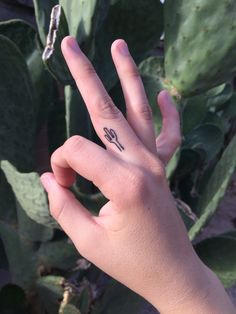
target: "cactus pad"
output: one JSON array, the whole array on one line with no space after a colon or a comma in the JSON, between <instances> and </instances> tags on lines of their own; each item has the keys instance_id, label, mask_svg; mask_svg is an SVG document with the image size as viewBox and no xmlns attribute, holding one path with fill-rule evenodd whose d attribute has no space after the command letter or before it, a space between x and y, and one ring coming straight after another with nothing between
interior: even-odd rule
<instances>
[{"instance_id":1,"label":"cactus pad","mask_svg":"<svg viewBox=\"0 0 236 314\"><path fill-rule=\"evenodd\" d=\"M1 161L1 167L6 176L7 180L10 184L17 199L19 203L29 217L38 223L50 227L56 227L57 225L53 218L50 216L46 194L40 182L39 174L35 172L27 173L20 173L12 164L7 161Z\"/></svg>"},{"instance_id":2,"label":"cactus pad","mask_svg":"<svg viewBox=\"0 0 236 314\"><path fill-rule=\"evenodd\" d=\"M204 1L202 0L167 0L165 3L165 67L166 77L181 95L188 96L205 91L230 79L235 75L236 71L236 2L233 0L223 0L217 2L213 0Z\"/></svg>"}]
</instances>

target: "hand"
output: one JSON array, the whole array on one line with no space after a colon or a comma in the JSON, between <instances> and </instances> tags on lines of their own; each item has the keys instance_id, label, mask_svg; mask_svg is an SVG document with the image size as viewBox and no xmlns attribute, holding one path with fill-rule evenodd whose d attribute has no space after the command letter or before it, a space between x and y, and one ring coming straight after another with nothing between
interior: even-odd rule
<instances>
[{"instance_id":1,"label":"hand","mask_svg":"<svg viewBox=\"0 0 236 314\"><path fill-rule=\"evenodd\" d=\"M91 64L79 48L73 37L66 37L62 43L62 50L67 63L85 102L95 129L106 148L105 149L80 136L73 136L54 152L51 158L53 174L47 173L42 176L42 181L48 193L51 213L68 235L82 255L101 269L147 299L161 311L166 312L185 300L189 300L205 282L206 270L195 254L189 241L185 227L175 207L165 176L165 166L180 143L181 139L178 113L167 91L162 91L157 98L163 118L163 126L159 138L155 139L151 110L136 66L128 50L126 43L122 40L115 41L112 46L112 55L121 83L126 102L127 120L121 113L109 97ZM75 198L68 188L74 183L76 172L93 182L109 200L107 204L101 208L99 215L95 217Z\"/></svg>"}]
</instances>

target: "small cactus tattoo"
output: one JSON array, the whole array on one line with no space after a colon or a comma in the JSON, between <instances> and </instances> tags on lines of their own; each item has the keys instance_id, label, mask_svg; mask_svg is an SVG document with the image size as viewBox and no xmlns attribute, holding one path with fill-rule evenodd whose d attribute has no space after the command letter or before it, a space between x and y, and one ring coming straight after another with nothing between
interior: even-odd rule
<instances>
[{"instance_id":1,"label":"small cactus tattoo","mask_svg":"<svg viewBox=\"0 0 236 314\"><path fill-rule=\"evenodd\" d=\"M103 127L103 129L105 133L104 137L108 140L108 142L115 144L117 148L121 151L123 151L125 149L118 140L118 137L116 133L113 129L109 129L105 127L104 129Z\"/></svg>"}]
</instances>

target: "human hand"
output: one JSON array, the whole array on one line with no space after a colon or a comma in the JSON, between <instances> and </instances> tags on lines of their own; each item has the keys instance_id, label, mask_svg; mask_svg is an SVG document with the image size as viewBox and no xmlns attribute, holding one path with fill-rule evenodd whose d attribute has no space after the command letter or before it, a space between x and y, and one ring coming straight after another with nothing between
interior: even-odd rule
<instances>
[{"instance_id":1,"label":"human hand","mask_svg":"<svg viewBox=\"0 0 236 314\"><path fill-rule=\"evenodd\" d=\"M51 213L71 239L80 253L86 258L107 273L145 298L163 312L174 308L176 304L194 294L204 281L205 273L204 267L196 256L189 241L185 227L177 211L165 177L165 167L179 144L181 139L178 113L167 91L162 91L157 98L163 118L163 125L161 133L156 140L155 136L151 112L137 68L123 39L115 41L112 46L112 55L121 83L125 98L127 111L127 120L113 103L95 72L91 64L79 48L73 37L66 37L62 43L62 50L67 63L85 102L95 129L106 148L105 149L80 136L73 136L54 152L51 158L53 173L47 173L42 176L42 182L48 193ZM99 215L95 217L81 204L68 189L74 183L76 172L93 182L109 200L101 209Z\"/></svg>"}]
</instances>

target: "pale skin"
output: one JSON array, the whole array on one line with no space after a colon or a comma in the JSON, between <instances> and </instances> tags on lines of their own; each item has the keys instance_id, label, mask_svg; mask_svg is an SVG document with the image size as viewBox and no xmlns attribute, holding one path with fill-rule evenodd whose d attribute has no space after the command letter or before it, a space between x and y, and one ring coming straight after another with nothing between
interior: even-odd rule
<instances>
[{"instance_id":1,"label":"pale skin","mask_svg":"<svg viewBox=\"0 0 236 314\"><path fill-rule=\"evenodd\" d=\"M48 194L51 213L74 243L80 254L104 271L143 297L156 307L162 314L193 314L197 313L234 314L235 310L219 280L197 257L187 236L187 232L175 206L165 175L165 167L181 141L179 115L167 91L160 92L157 99L163 118L163 126L160 134L156 139L153 124L152 115L140 76L126 44L123 40L117 40L112 44L111 51L126 101L127 117L123 116L108 95L92 66L73 38L68 36L62 42L62 52L88 109L94 128L105 146L105 149L79 135L72 137L53 153L51 160L53 173L46 173L40 178ZM76 172L95 184L109 201L102 207L98 216L94 216L81 204L75 198L68 188L74 183Z\"/></svg>"}]
</instances>

